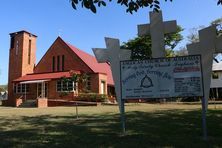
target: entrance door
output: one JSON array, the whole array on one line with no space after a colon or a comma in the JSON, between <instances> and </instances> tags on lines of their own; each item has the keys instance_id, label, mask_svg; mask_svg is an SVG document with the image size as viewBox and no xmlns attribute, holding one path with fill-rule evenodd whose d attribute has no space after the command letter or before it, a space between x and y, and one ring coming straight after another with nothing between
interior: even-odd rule
<instances>
[{"instance_id":1,"label":"entrance door","mask_svg":"<svg viewBox=\"0 0 222 148\"><path fill-rule=\"evenodd\" d=\"M48 96L48 83L37 83L37 98L47 98ZM44 92L43 90L44 87Z\"/></svg>"},{"instance_id":2,"label":"entrance door","mask_svg":"<svg viewBox=\"0 0 222 148\"><path fill-rule=\"evenodd\" d=\"M105 87L106 89L105 85L105 81L101 81L101 94L105 94Z\"/></svg>"}]
</instances>

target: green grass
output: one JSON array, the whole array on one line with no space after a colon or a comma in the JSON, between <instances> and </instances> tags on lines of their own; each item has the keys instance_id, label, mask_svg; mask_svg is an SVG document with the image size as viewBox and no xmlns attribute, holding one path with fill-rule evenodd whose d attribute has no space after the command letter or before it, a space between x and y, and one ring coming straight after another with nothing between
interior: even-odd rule
<instances>
[{"instance_id":1,"label":"green grass","mask_svg":"<svg viewBox=\"0 0 222 148\"><path fill-rule=\"evenodd\" d=\"M0 107L0 147L73 147L144 147L222 147L222 105L217 105L217 109L214 108L214 105L210 105L207 115L208 137L208 141L202 141L201 116L200 105L154 104L130 104L126 106L126 134L122 136L118 108L117 106L80 107L79 108L79 119L75 119L75 107L56 107L39 109L35 108L14 108Z\"/></svg>"}]
</instances>

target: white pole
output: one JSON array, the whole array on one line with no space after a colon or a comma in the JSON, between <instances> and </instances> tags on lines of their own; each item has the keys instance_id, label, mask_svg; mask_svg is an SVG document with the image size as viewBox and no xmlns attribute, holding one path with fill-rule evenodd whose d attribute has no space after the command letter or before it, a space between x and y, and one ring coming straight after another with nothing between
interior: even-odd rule
<instances>
[{"instance_id":1,"label":"white pole","mask_svg":"<svg viewBox=\"0 0 222 148\"><path fill-rule=\"evenodd\" d=\"M218 88L216 88L216 96L217 100L219 97L218 92Z\"/></svg>"},{"instance_id":2,"label":"white pole","mask_svg":"<svg viewBox=\"0 0 222 148\"><path fill-rule=\"evenodd\" d=\"M38 84L40 83L36 83L37 87L37 100L39 96L38 95Z\"/></svg>"},{"instance_id":3,"label":"white pole","mask_svg":"<svg viewBox=\"0 0 222 148\"><path fill-rule=\"evenodd\" d=\"M202 123L203 133L203 137L206 142L207 139L207 131L206 116L206 100L204 96L202 99Z\"/></svg>"},{"instance_id":4,"label":"white pole","mask_svg":"<svg viewBox=\"0 0 222 148\"><path fill-rule=\"evenodd\" d=\"M43 98L45 98L45 82L43 82Z\"/></svg>"},{"instance_id":5,"label":"white pole","mask_svg":"<svg viewBox=\"0 0 222 148\"><path fill-rule=\"evenodd\" d=\"M41 98L44 98L44 82L42 82L41 94Z\"/></svg>"}]
</instances>

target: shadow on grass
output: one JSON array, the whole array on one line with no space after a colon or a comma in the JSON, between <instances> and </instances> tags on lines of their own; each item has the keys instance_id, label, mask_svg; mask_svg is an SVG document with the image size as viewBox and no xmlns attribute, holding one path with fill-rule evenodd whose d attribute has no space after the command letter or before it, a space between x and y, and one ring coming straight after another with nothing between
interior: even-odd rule
<instances>
[{"instance_id":1,"label":"shadow on grass","mask_svg":"<svg viewBox=\"0 0 222 148\"><path fill-rule=\"evenodd\" d=\"M207 117L208 130L209 140L206 142L202 140L201 117L201 111L198 110L194 111L172 110L162 111L152 113L146 112L128 112L126 115L127 120L126 125L127 131L126 135L122 135L119 120L119 114L102 114L89 116L85 115L81 115L79 119L75 119L75 117L71 115L63 116L57 116L49 115L30 117L24 116L18 119L13 119L9 118L5 119L1 118L0 125L0 147L167 147L165 146L174 147L221 147L222 133L222 110L209 110Z\"/></svg>"}]
</instances>

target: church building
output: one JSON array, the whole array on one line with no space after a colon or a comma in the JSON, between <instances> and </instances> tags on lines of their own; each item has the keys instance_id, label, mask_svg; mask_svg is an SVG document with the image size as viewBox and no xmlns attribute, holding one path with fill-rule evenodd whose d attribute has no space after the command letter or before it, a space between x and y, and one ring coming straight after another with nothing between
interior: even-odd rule
<instances>
[{"instance_id":1,"label":"church building","mask_svg":"<svg viewBox=\"0 0 222 148\"><path fill-rule=\"evenodd\" d=\"M48 101L52 100L75 101L78 97L79 93L82 91L83 87L79 82L69 81L62 81L62 78L70 78L73 74L80 75L87 74L87 82L86 87L89 92L100 94L104 94L110 96L114 96L114 84L112 76L111 69L109 63L98 63L95 57L81 50L66 42L59 36L49 48L45 54L41 59L37 65L36 62L36 44L37 36L33 34L26 31L18 31L10 34L11 39L9 55L9 63L8 86L8 100L4 102L5 105L14 106L18 106L27 100L35 100L39 106L48 106ZM60 96L66 91L66 95L63 97Z\"/></svg>"}]
</instances>

